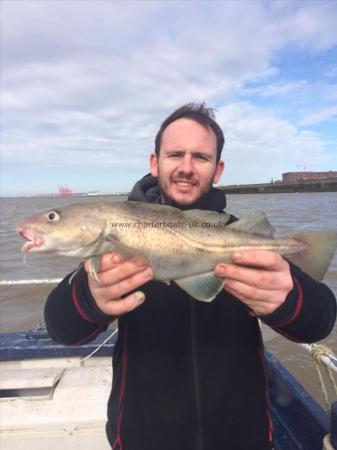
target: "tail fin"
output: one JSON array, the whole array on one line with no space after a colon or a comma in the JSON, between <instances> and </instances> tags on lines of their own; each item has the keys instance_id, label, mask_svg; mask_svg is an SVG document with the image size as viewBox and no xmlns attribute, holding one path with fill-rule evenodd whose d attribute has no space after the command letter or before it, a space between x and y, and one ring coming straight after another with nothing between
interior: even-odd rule
<instances>
[{"instance_id":1,"label":"tail fin","mask_svg":"<svg viewBox=\"0 0 337 450\"><path fill-rule=\"evenodd\" d=\"M325 230L321 231L317 231L305 233L293 236L296 239L300 240L305 243L307 249L299 253L287 256L288 259L317 281L321 281L324 277L330 265L332 258L333 258L337 248L337 231L333 230Z\"/></svg>"}]
</instances>

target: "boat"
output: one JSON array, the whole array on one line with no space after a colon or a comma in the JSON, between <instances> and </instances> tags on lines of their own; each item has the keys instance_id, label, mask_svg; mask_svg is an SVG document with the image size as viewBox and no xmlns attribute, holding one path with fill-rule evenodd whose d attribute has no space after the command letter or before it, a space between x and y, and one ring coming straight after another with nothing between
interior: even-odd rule
<instances>
[{"instance_id":1,"label":"boat","mask_svg":"<svg viewBox=\"0 0 337 450\"><path fill-rule=\"evenodd\" d=\"M118 334L111 335L111 330L104 332L93 341L79 347L67 347L56 343L50 339L44 326L40 325L26 332L2 333L0 344L0 412L1 419L0 446L2 450L38 450L91 449L106 450L111 449L105 437L106 406L111 387L112 374L111 357ZM274 450L308 450L337 449L337 402L332 405L332 411L330 416L273 355L266 350L265 358L268 377L274 435Z\"/></svg>"}]
</instances>

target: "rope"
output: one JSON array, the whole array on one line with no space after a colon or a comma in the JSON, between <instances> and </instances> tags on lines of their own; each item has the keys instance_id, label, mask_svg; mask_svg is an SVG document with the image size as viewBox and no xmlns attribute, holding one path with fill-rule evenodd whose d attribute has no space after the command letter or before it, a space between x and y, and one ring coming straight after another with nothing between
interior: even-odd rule
<instances>
[{"instance_id":1,"label":"rope","mask_svg":"<svg viewBox=\"0 0 337 450\"><path fill-rule=\"evenodd\" d=\"M310 352L313 359L315 369L318 379L324 403L327 411L330 412L332 403L329 399L329 397L325 382L323 377L321 368L323 366L328 377L331 385L333 389L335 395L337 396L337 386L333 376L332 370L337 371L337 360L335 356L330 348L324 345L318 344L302 344L302 346Z\"/></svg>"},{"instance_id":2,"label":"rope","mask_svg":"<svg viewBox=\"0 0 337 450\"><path fill-rule=\"evenodd\" d=\"M91 357L101 348L118 332L118 328L116 328L99 346L88 355L80 359L80 362L83 363L83 362Z\"/></svg>"},{"instance_id":3,"label":"rope","mask_svg":"<svg viewBox=\"0 0 337 450\"><path fill-rule=\"evenodd\" d=\"M15 280L0 280L0 286L11 285L20 285L41 284L57 284L62 281L62 278L55 278L53 279L35 279L27 280L29 279Z\"/></svg>"},{"instance_id":4,"label":"rope","mask_svg":"<svg viewBox=\"0 0 337 450\"><path fill-rule=\"evenodd\" d=\"M328 347L324 347L325 351L322 352L320 357L323 363L330 367L333 371L337 373L337 358ZM318 344L300 344L301 346L311 353L312 352L314 348L318 346Z\"/></svg>"},{"instance_id":5,"label":"rope","mask_svg":"<svg viewBox=\"0 0 337 450\"><path fill-rule=\"evenodd\" d=\"M323 440L323 450L335 450L331 443L330 436L330 434L329 434L325 436Z\"/></svg>"}]
</instances>

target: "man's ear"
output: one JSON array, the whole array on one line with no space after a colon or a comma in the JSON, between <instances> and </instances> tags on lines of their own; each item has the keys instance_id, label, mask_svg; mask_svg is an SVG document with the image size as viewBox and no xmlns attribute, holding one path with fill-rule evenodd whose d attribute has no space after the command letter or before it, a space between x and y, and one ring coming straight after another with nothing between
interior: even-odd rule
<instances>
[{"instance_id":1,"label":"man's ear","mask_svg":"<svg viewBox=\"0 0 337 450\"><path fill-rule=\"evenodd\" d=\"M157 177L158 177L158 158L156 154L155 153L151 153L150 158L150 171L152 176Z\"/></svg>"},{"instance_id":2,"label":"man's ear","mask_svg":"<svg viewBox=\"0 0 337 450\"><path fill-rule=\"evenodd\" d=\"M224 161L220 160L217 165L214 176L213 183L218 183L218 182L220 179L225 167L225 165Z\"/></svg>"}]
</instances>

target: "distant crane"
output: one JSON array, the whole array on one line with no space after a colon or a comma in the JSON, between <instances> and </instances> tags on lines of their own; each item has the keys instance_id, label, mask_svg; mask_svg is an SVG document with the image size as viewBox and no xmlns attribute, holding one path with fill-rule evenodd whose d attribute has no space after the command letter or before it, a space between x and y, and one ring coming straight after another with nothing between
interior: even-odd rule
<instances>
[{"instance_id":1,"label":"distant crane","mask_svg":"<svg viewBox=\"0 0 337 450\"><path fill-rule=\"evenodd\" d=\"M61 197L66 197L71 196L73 195L73 191L66 185L60 185L62 184L58 185L58 195Z\"/></svg>"}]
</instances>

